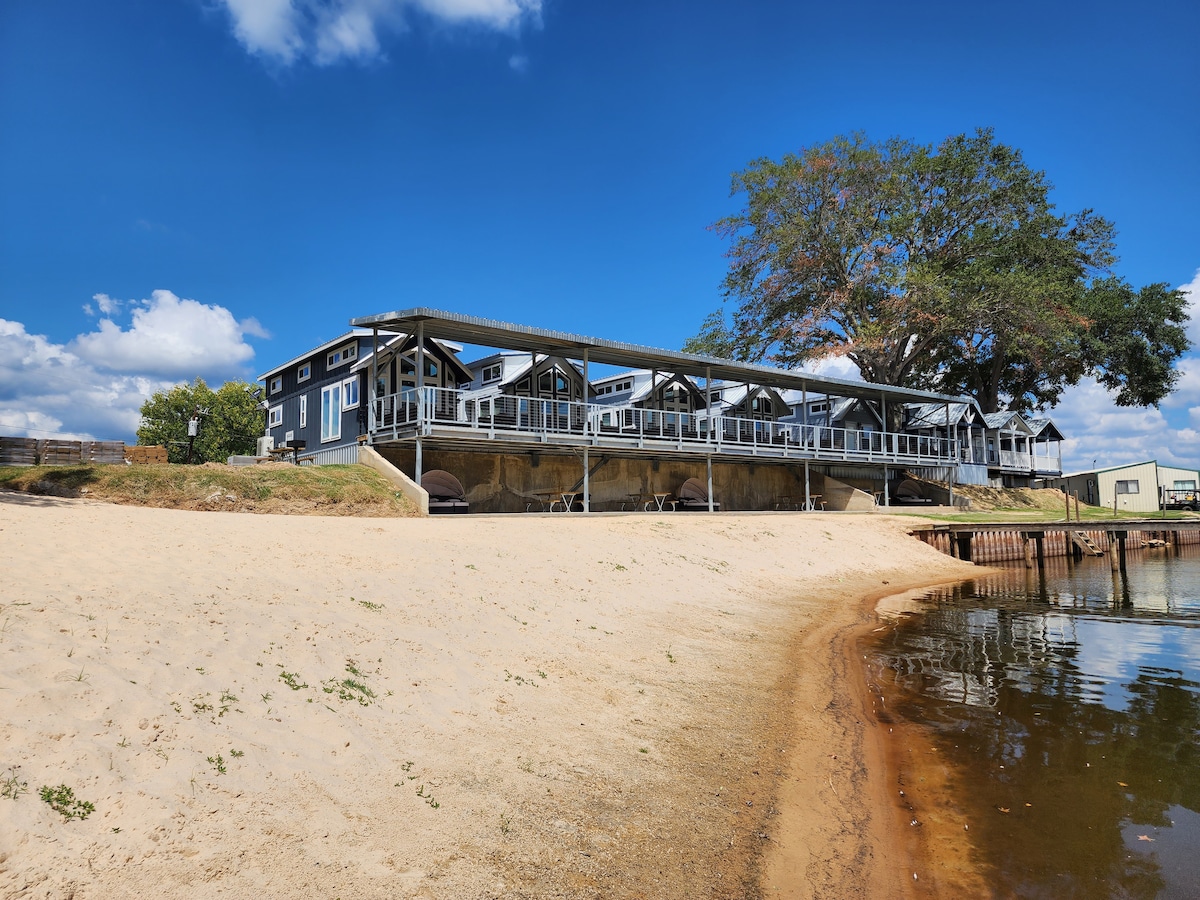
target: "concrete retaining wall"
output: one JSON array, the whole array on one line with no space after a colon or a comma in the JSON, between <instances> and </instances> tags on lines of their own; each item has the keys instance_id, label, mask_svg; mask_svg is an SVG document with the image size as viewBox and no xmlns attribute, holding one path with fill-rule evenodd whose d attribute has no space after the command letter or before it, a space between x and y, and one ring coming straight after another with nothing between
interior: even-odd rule
<instances>
[{"instance_id":1,"label":"concrete retaining wall","mask_svg":"<svg viewBox=\"0 0 1200 900\"><path fill-rule=\"evenodd\" d=\"M471 512L521 512L539 508L538 491L570 490L583 476L582 458L574 455L481 453L427 448L423 455L423 470L443 469L456 476L463 485ZM629 507L629 494L648 496L658 491L675 494L688 478L707 479L704 460L661 459L655 460L610 457L589 479L592 511L619 510L624 502ZM713 463L714 498L724 510L769 510L800 507L804 500L803 465L773 465L746 463ZM811 471L810 486L830 510L854 509L869 510L874 506L872 496ZM406 473L415 473L415 451L410 448L393 448L377 447L379 454ZM601 453L592 453L590 463L594 468L601 459Z\"/></svg>"}]
</instances>

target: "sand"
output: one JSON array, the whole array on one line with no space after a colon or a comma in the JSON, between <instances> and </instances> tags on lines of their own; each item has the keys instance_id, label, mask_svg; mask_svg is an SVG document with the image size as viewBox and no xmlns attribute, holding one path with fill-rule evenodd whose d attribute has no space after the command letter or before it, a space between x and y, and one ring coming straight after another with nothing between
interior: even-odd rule
<instances>
[{"instance_id":1,"label":"sand","mask_svg":"<svg viewBox=\"0 0 1200 900\"><path fill-rule=\"evenodd\" d=\"M202 897L483 898L903 897L911 894L911 861L896 831L898 811L852 649L854 633L873 621L866 597L963 576L971 569L906 535L909 521L870 515L805 514L439 517L420 521L189 512L0 493L0 783L26 784L28 793L0 799L0 898ZM67 819L39 798L39 788L60 785L95 807L86 819Z\"/></svg>"}]
</instances>

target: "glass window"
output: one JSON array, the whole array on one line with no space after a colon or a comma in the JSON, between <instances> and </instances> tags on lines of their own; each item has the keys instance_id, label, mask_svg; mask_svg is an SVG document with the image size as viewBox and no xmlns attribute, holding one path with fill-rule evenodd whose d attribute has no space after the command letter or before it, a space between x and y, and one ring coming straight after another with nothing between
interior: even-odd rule
<instances>
[{"instance_id":1,"label":"glass window","mask_svg":"<svg viewBox=\"0 0 1200 900\"><path fill-rule=\"evenodd\" d=\"M307 395L301 395L299 398L299 428L305 428L307 424Z\"/></svg>"},{"instance_id":2,"label":"glass window","mask_svg":"<svg viewBox=\"0 0 1200 900\"><path fill-rule=\"evenodd\" d=\"M342 383L337 383L322 389L321 430L321 438L322 442L340 439Z\"/></svg>"},{"instance_id":3,"label":"glass window","mask_svg":"<svg viewBox=\"0 0 1200 900\"><path fill-rule=\"evenodd\" d=\"M350 378L342 382L342 405L341 407L342 411L358 407L359 402L359 386L357 378Z\"/></svg>"},{"instance_id":4,"label":"glass window","mask_svg":"<svg viewBox=\"0 0 1200 900\"><path fill-rule=\"evenodd\" d=\"M271 393L276 393L282 390L282 376L276 376L270 379L269 387Z\"/></svg>"},{"instance_id":5,"label":"glass window","mask_svg":"<svg viewBox=\"0 0 1200 900\"><path fill-rule=\"evenodd\" d=\"M1116 483L1116 494L1136 494L1140 493L1140 489L1139 480L1118 480Z\"/></svg>"},{"instance_id":6,"label":"glass window","mask_svg":"<svg viewBox=\"0 0 1200 900\"><path fill-rule=\"evenodd\" d=\"M280 406L271 407L269 411L269 427L277 427L282 425L283 419L283 408L281 404Z\"/></svg>"},{"instance_id":7,"label":"glass window","mask_svg":"<svg viewBox=\"0 0 1200 900\"><path fill-rule=\"evenodd\" d=\"M300 382L308 380L311 376L311 364L307 363L306 364L299 366L297 370L297 381Z\"/></svg>"},{"instance_id":8,"label":"glass window","mask_svg":"<svg viewBox=\"0 0 1200 900\"><path fill-rule=\"evenodd\" d=\"M539 391L545 393L550 393L552 389L552 376L550 372L543 372L539 377L538 383Z\"/></svg>"},{"instance_id":9,"label":"glass window","mask_svg":"<svg viewBox=\"0 0 1200 900\"><path fill-rule=\"evenodd\" d=\"M485 384L500 380L502 373L502 364L497 363L484 368L482 374L482 382Z\"/></svg>"}]
</instances>

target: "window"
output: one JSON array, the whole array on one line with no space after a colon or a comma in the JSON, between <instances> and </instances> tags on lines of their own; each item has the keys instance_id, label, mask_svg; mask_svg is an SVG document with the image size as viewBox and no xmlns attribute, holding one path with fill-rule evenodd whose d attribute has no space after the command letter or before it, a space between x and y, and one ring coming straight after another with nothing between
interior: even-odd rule
<instances>
[{"instance_id":1,"label":"window","mask_svg":"<svg viewBox=\"0 0 1200 900\"><path fill-rule=\"evenodd\" d=\"M357 377L353 377L342 382L342 404L341 408L343 411L355 408L359 405L359 386Z\"/></svg>"},{"instance_id":2,"label":"window","mask_svg":"<svg viewBox=\"0 0 1200 900\"><path fill-rule=\"evenodd\" d=\"M1173 486L1173 490L1184 490L1195 491L1197 487L1197 482L1194 480L1185 481L1181 480L1175 480Z\"/></svg>"},{"instance_id":3,"label":"window","mask_svg":"<svg viewBox=\"0 0 1200 900\"><path fill-rule=\"evenodd\" d=\"M282 389L282 376L275 376L269 380L269 390L272 394L280 392Z\"/></svg>"},{"instance_id":4,"label":"window","mask_svg":"<svg viewBox=\"0 0 1200 900\"><path fill-rule=\"evenodd\" d=\"M327 442L340 439L342 383L336 383L322 389L321 412L321 442Z\"/></svg>"},{"instance_id":5,"label":"window","mask_svg":"<svg viewBox=\"0 0 1200 900\"><path fill-rule=\"evenodd\" d=\"M301 395L299 398L299 428L305 428L307 424L307 395Z\"/></svg>"},{"instance_id":6,"label":"window","mask_svg":"<svg viewBox=\"0 0 1200 900\"><path fill-rule=\"evenodd\" d=\"M821 402L819 403L814 403L810 404L809 409L810 414L820 413L828 411L829 406L827 402Z\"/></svg>"},{"instance_id":7,"label":"window","mask_svg":"<svg viewBox=\"0 0 1200 900\"><path fill-rule=\"evenodd\" d=\"M297 368L297 382L302 382L308 380L311 376L311 363L305 363Z\"/></svg>"},{"instance_id":8,"label":"window","mask_svg":"<svg viewBox=\"0 0 1200 900\"><path fill-rule=\"evenodd\" d=\"M333 369L353 360L357 357L357 343L350 343L327 354L326 369Z\"/></svg>"},{"instance_id":9,"label":"window","mask_svg":"<svg viewBox=\"0 0 1200 900\"><path fill-rule=\"evenodd\" d=\"M1139 480L1117 480L1115 489L1117 494L1136 494L1140 493L1139 486Z\"/></svg>"},{"instance_id":10,"label":"window","mask_svg":"<svg viewBox=\"0 0 1200 900\"><path fill-rule=\"evenodd\" d=\"M268 427L272 428L281 426L283 422L283 408L281 404L270 408L269 413L269 420Z\"/></svg>"},{"instance_id":11,"label":"window","mask_svg":"<svg viewBox=\"0 0 1200 900\"><path fill-rule=\"evenodd\" d=\"M483 384L491 383L500 380L502 373L502 363L496 363L483 368L481 379Z\"/></svg>"}]
</instances>

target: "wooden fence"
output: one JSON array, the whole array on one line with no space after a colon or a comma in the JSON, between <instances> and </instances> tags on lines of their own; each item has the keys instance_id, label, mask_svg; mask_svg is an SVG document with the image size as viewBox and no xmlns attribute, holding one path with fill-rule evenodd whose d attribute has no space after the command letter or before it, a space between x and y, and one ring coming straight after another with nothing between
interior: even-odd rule
<instances>
[{"instance_id":1,"label":"wooden fence","mask_svg":"<svg viewBox=\"0 0 1200 900\"><path fill-rule=\"evenodd\" d=\"M126 461L135 464L168 462L166 448L159 446L126 446L123 441L78 441L0 436L0 465L9 466L107 464L118 464Z\"/></svg>"}]
</instances>

